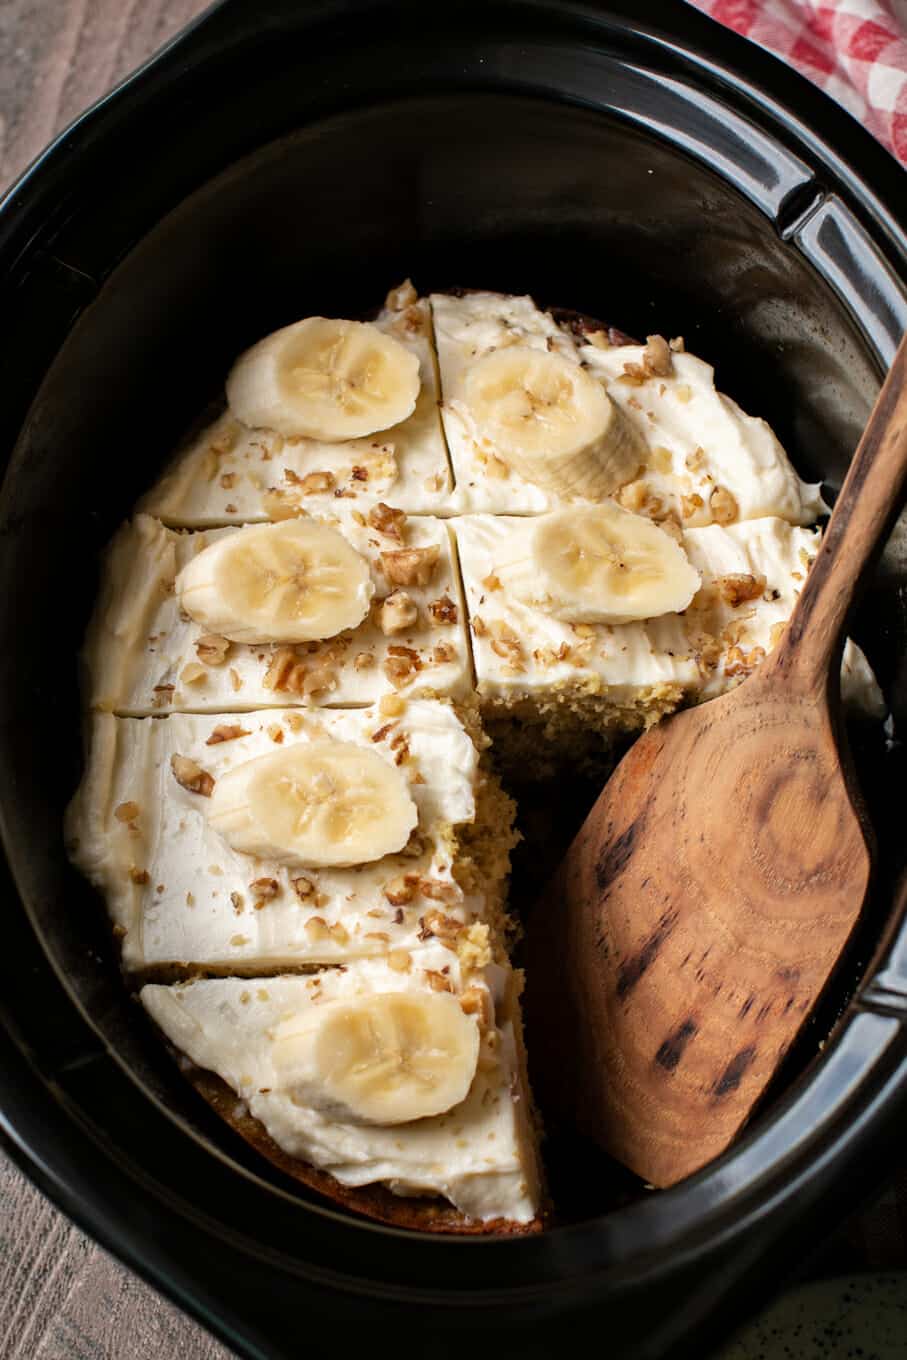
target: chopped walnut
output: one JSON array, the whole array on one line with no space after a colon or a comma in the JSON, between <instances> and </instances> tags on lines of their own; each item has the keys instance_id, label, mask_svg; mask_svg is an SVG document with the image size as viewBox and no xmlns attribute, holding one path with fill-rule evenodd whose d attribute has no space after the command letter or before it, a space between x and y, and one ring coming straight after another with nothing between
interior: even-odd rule
<instances>
[{"instance_id":1,"label":"chopped walnut","mask_svg":"<svg viewBox=\"0 0 907 1360\"><path fill-rule=\"evenodd\" d=\"M150 878L147 870L140 869L133 865L129 870L129 875L131 882L138 886L143 886L149 884Z\"/></svg>"},{"instance_id":2,"label":"chopped walnut","mask_svg":"<svg viewBox=\"0 0 907 1360\"><path fill-rule=\"evenodd\" d=\"M211 439L208 445L208 450L216 456L229 452L235 447L239 433L240 427L236 421L229 417L225 417L215 436Z\"/></svg>"},{"instance_id":3,"label":"chopped walnut","mask_svg":"<svg viewBox=\"0 0 907 1360\"><path fill-rule=\"evenodd\" d=\"M277 522L297 517L303 514L299 491L290 491L281 488L269 487L262 497L262 506L271 521Z\"/></svg>"},{"instance_id":4,"label":"chopped walnut","mask_svg":"<svg viewBox=\"0 0 907 1360\"><path fill-rule=\"evenodd\" d=\"M668 512L666 506L660 497L654 494L643 479L638 479L624 485L617 494L617 498L622 507L636 513L642 514L654 520L662 519Z\"/></svg>"},{"instance_id":5,"label":"chopped walnut","mask_svg":"<svg viewBox=\"0 0 907 1360\"><path fill-rule=\"evenodd\" d=\"M404 973L410 970L412 959L411 955L408 951L401 949L390 950L387 956L387 962L389 967L394 971Z\"/></svg>"},{"instance_id":6,"label":"chopped walnut","mask_svg":"<svg viewBox=\"0 0 907 1360\"><path fill-rule=\"evenodd\" d=\"M747 653L738 646L732 647L728 653L725 666L725 674L727 678L744 677L752 673L765 657L765 649L757 645Z\"/></svg>"},{"instance_id":7,"label":"chopped walnut","mask_svg":"<svg viewBox=\"0 0 907 1360\"><path fill-rule=\"evenodd\" d=\"M407 278L399 285L388 292L385 302L385 306L387 310L398 312L404 310L418 301L418 294L411 280Z\"/></svg>"},{"instance_id":8,"label":"chopped walnut","mask_svg":"<svg viewBox=\"0 0 907 1360\"><path fill-rule=\"evenodd\" d=\"M305 687L307 668L293 647L286 646L278 648L273 654L264 675L263 684L266 689L280 692L283 691L301 695L306 692Z\"/></svg>"},{"instance_id":9,"label":"chopped walnut","mask_svg":"<svg viewBox=\"0 0 907 1360\"><path fill-rule=\"evenodd\" d=\"M453 987L448 977L442 972L434 970L423 970L424 975L433 991L442 992L453 992Z\"/></svg>"},{"instance_id":10,"label":"chopped walnut","mask_svg":"<svg viewBox=\"0 0 907 1360\"><path fill-rule=\"evenodd\" d=\"M300 901L305 901L313 897L316 891L316 886L313 880L305 876L299 876L291 880L293 889Z\"/></svg>"},{"instance_id":11,"label":"chopped walnut","mask_svg":"<svg viewBox=\"0 0 907 1360\"><path fill-rule=\"evenodd\" d=\"M249 732L238 724L221 724L214 728L205 744L211 746L230 741L249 735Z\"/></svg>"},{"instance_id":12,"label":"chopped walnut","mask_svg":"<svg viewBox=\"0 0 907 1360\"><path fill-rule=\"evenodd\" d=\"M431 545L424 548L416 548L380 553L382 569L388 580L394 585L406 586L411 585L425 586L429 584L440 556L440 549L438 545Z\"/></svg>"},{"instance_id":13,"label":"chopped walnut","mask_svg":"<svg viewBox=\"0 0 907 1360\"><path fill-rule=\"evenodd\" d=\"M673 372L672 352L666 340L660 335L648 335L643 360L643 364L650 376L669 377Z\"/></svg>"},{"instance_id":14,"label":"chopped walnut","mask_svg":"<svg viewBox=\"0 0 907 1360\"><path fill-rule=\"evenodd\" d=\"M197 639L195 646L196 653L200 661L209 667L215 667L223 664L229 654L232 644L227 638L214 634L206 634Z\"/></svg>"},{"instance_id":15,"label":"chopped walnut","mask_svg":"<svg viewBox=\"0 0 907 1360\"><path fill-rule=\"evenodd\" d=\"M456 649L449 644L443 643L435 645L430 655L431 663L435 665L441 665L449 663L455 660L457 655Z\"/></svg>"},{"instance_id":16,"label":"chopped walnut","mask_svg":"<svg viewBox=\"0 0 907 1360\"><path fill-rule=\"evenodd\" d=\"M487 988L471 985L464 990L459 999L459 1003L464 1013L468 1015L475 1015L482 1027L491 1026L494 1020L493 1003Z\"/></svg>"},{"instance_id":17,"label":"chopped walnut","mask_svg":"<svg viewBox=\"0 0 907 1360\"><path fill-rule=\"evenodd\" d=\"M220 484L223 489L232 489L237 481L237 474L233 473L225 473L220 478Z\"/></svg>"},{"instance_id":18,"label":"chopped walnut","mask_svg":"<svg viewBox=\"0 0 907 1360\"><path fill-rule=\"evenodd\" d=\"M367 482L369 478L369 472L368 468L361 465L354 465L351 469L351 481Z\"/></svg>"},{"instance_id":19,"label":"chopped walnut","mask_svg":"<svg viewBox=\"0 0 907 1360\"><path fill-rule=\"evenodd\" d=\"M374 667L376 659L373 653L367 652L360 652L354 657L353 664L356 671L362 671Z\"/></svg>"},{"instance_id":20,"label":"chopped walnut","mask_svg":"<svg viewBox=\"0 0 907 1360\"><path fill-rule=\"evenodd\" d=\"M462 923L455 918L447 915L436 908L430 908L420 919L420 939L437 938L443 944L454 949L458 937L464 928Z\"/></svg>"},{"instance_id":21,"label":"chopped walnut","mask_svg":"<svg viewBox=\"0 0 907 1360\"><path fill-rule=\"evenodd\" d=\"M670 340L669 345L670 350L674 353L681 353L685 352L685 344L684 339L681 335Z\"/></svg>"},{"instance_id":22,"label":"chopped walnut","mask_svg":"<svg viewBox=\"0 0 907 1360\"><path fill-rule=\"evenodd\" d=\"M330 470L312 471L301 478L295 476L295 483L298 487L301 494L306 495L326 493L332 491L337 483L334 475Z\"/></svg>"},{"instance_id":23,"label":"chopped walnut","mask_svg":"<svg viewBox=\"0 0 907 1360\"><path fill-rule=\"evenodd\" d=\"M204 770L193 760L179 754L174 754L171 758L171 770L178 783L188 791L202 796L210 797L213 791L215 782L212 776Z\"/></svg>"},{"instance_id":24,"label":"chopped walnut","mask_svg":"<svg viewBox=\"0 0 907 1360\"><path fill-rule=\"evenodd\" d=\"M734 607L758 598L764 593L766 586L766 580L764 576L755 576L751 574L731 574L716 579L714 583L724 601Z\"/></svg>"},{"instance_id":25,"label":"chopped walnut","mask_svg":"<svg viewBox=\"0 0 907 1360\"><path fill-rule=\"evenodd\" d=\"M257 910L267 902L274 899L279 894L279 882L271 877L264 877L251 882L248 888L256 900L255 905Z\"/></svg>"},{"instance_id":26,"label":"chopped walnut","mask_svg":"<svg viewBox=\"0 0 907 1360\"><path fill-rule=\"evenodd\" d=\"M446 625L455 625L458 620L458 609L456 603L446 593L442 596L428 604L428 611L434 621L439 624Z\"/></svg>"},{"instance_id":27,"label":"chopped walnut","mask_svg":"<svg viewBox=\"0 0 907 1360\"><path fill-rule=\"evenodd\" d=\"M706 455L701 446L697 446L695 450L686 456L684 461L687 469L691 472L697 472L701 470L705 464L706 460Z\"/></svg>"},{"instance_id":28,"label":"chopped walnut","mask_svg":"<svg viewBox=\"0 0 907 1360\"><path fill-rule=\"evenodd\" d=\"M371 734L371 742L376 743L385 740L397 725L391 722L385 724Z\"/></svg>"},{"instance_id":29,"label":"chopped walnut","mask_svg":"<svg viewBox=\"0 0 907 1360\"><path fill-rule=\"evenodd\" d=\"M341 923L337 922L329 927L329 932L331 937L334 941L342 946L349 942L349 933Z\"/></svg>"},{"instance_id":30,"label":"chopped walnut","mask_svg":"<svg viewBox=\"0 0 907 1360\"><path fill-rule=\"evenodd\" d=\"M697 493L690 494L681 496L681 511L684 519L692 519L704 506L704 499Z\"/></svg>"},{"instance_id":31,"label":"chopped walnut","mask_svg":"<svg viewBox=\"0 0 907 1360\"><path fill-rule=\"evenodd\" d=\"M477 615L473 617L471 626L475 636L480 637L486 636L488 632L487 626L481 616Z\"/></svg>"},{"instance_id":32,"label":"chopped walnut","mask_svg":"<svg viewBox=\"0 0 907 1360\"><path fill-rule=\"evenodd\" d=\"M414 649L400 646L393 646L388 649L389 654L384 662L383 669L388 679L396 689L402 688L412 681L416 673L422 669L422 663L418 654Z\"/></svg>"},{"instance_id":33,"label":"chopped walnut","mask_svg":"<svg viewBox=\"0 0 907 1360\"><path fill-rule=\"evenodd\" d=\"M521 642L518 636L511 627L502 620L494 620L490 626L490 630L492 637L491 647L495 654L506 660L511 667L518 673L523 670L523 650Z\"/></svg>"},{"instance_id":34,"label":"chopped walnut","mask_svg":"<svg viewBox=\"0 0 907 1360\"><path fill-rule=\"evenodd\" d=\"M245 908L245 903L243 895L236 891L230 893L230 900L236 915L242 914Z\"/></svg>"},{"instance_id":35,"label":"chopped walnut","mask_svg":"<svg viewBox=\"0 0 907 1360\"><path fill-rule=\"evenodd\" d=\"M406 701L400 696L396 694L384 694L379 701L379 711L382 716L391 717L397 717L402 715L406 708Z\"/></svg>"},{"instance_id":36,"label":"chopped walnut","mask_svg":"<svg viewBox=\"0 0 907 1360\"><path fill-rule=\"evenodd\" d=\"M383 889L384 895L393 906L401 906L412 901L415 894L417 878L415 875L401 875L390 880Z\"/></svg>"},{"instance_id":37,"label":"chopped walnut","mask_svg":"<svg viewBox=\"0 0 907 1360\"><path fill-rule=\"evenodd\" d=\"M736 500L731 492L718 485L712 492L709 501L714 521L721 525L733 523L738 518L739 510Z\"/></svg>"},{"instance_id":38,"label":"chopped walnut","mask_svg":"<svg viewBox=\"0 0 907 1360\"><path fill-rule=\"evenodd\" d=\"M331 933L329 928L323 918L315 916L309 919L305 925L305 932L313 942L324 941L331 938Z\"/></svg>"},{"instance_id":39,"label":"chopped walnut","mask_svg":"<svg viewBox=\"0 0 907 1360\"><path fill-rule=\"evenodd\" d=\"M416 623L419 615L418 606L404 590L396 590L380 604L378 611L378 620L381 630L387 637L404 631Z\"/></svg>"},{"instance_id":40,"label":"chopped walnut","mask_svg":"<svg viewBox=\"0 0 907 1360\"><path fill-rule=\"evenodd\" d=\"M483 588L491 593L502 589L502 584L499 577L495 574L491 573L480 582Z\"/></svg>"},{"instance_id":41,"label":"chopped walnut","mask_svg":"<svg viewBox=\"0 0 907 1360\"><path fill-rule=\"evenodd\" d=\"M403 533L406 522L406 516L404 511L392 507L382 502L378 502L368 513L368 524L379 532L400 542L403 542Z\"/></svg>"},{"instance_id":42,"label":"chopped walnut","mask_svg":"<svg viewBox=\"0 0 907 1360\"><path fill-rule=\"evenodd\" d=\"M115 820L125 823L133 822L140 814L140 807L135 801L127 801L119 804L114 811Z\"/></svg>"},{"instance_id":43,"label":"chopped walnut","mask_svg":"<svg viewBox=\"0 0 907 1360\"><path fill-rule=\"evenodd\" d=\"M184 667L180 674L180 679L184 684L193 685L206 681L207 677L207 670L205 666L197 662L191 662Z\"/></svg>"}]
</instances>

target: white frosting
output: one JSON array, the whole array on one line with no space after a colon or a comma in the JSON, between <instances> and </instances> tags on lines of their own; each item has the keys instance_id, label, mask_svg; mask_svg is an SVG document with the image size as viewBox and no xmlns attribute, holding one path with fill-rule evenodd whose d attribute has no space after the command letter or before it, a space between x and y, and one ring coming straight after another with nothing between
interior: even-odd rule
<instances>
[{"instance_id":1,"label":"white frosting","mask_svg":"<svg viewBox=\"0 0 907 1360\"><path fill-rule=\"evenodd\" d=\"M746 415L736 403L715 389L713 367L688 353L673 354L671 376L649 378L637 385L625 381L625 365L642 366L645 350L640 346L624 346L602 349L588 343L579 350L582 363L603 382L609 395L639 430L649 449L649 462L639 478L641 489L673 511L686 527L698 527L714 521L710 498L718 487L733 495L739 520L776 516L795 524L809 525L825 512L820 486L805 484L797 475L770 426L764 420Z\"/></svg>"},{"instance_id":2,"label":"white frosting","mask_svg":"<svg viewBox=\"0 0 907 1360\"><path fill-rule=\"evenodd\" d=\"M372 611L359 627L321 644L301 644L297 650L303 663L317 670L320 658L332 657L325 670L327 686L307 695L265 686L265 677L276 647L232 643L224 664L201 666L195 644L208 631L182 612L173 591L174 578L190 559L219 537L240 532L235 527L191 533L176 533L144 514L122 527L109 550L102 590L84 649L88 699L94 708L139 715L188 710L231 712L286 705L364 705L397 688L409 695L424 691L445 696L468 693L472 680L459 577L453 562L449 530L445 522L428 517L407 520L403 543L358 522L347 512L330 517L354 548L368 560L375 593L373 611L394 588L382 571L381 552L436 546L441 550L429 584L401 586L419 610L416 622L399 634L384 635ZM394 685L384 669L393 647L411 648L417 659L403 684ZM429 606L444 599L453 602L454 622L438 621Z\"/></svg>"},{"instance_id":3,"label":"white frosting","mask_svg":"<svg viewBox=\"0 0 907 1360\"><path fill-rule=\"evenodd\" d=\"M497 562L505 557L509 537L523 534L526 522L516 517L476 515L453 521L469 614L479 694L485 699L517 700L522 696L541 696L556 689L600 696L616 706L644 701L651 688L666 684L678 687L673 704L686 698L710 698L742 679L774 644L777 629L790 615L818 543L819 534L772 516L727 526L712 525L686 531L682 543L704 586L686 613L620 625L573 625L520 601L496 582ZM765 578L765 587L756 598L733 604L722 594L721 583L728 577ZM517 637L520 651L508 647L500 624ZM868 668L859 669L865 687Z\"/></svg>"},{"instance_id":4,"label":"white frosting","mask_svg":"<svg viewBox=\"0 0 907 1360\"><path fill-rule=\"evenodd\" d=\"M444 972L454 993L460 991L461 979L455 956L435 945L415 955L410 973L394 972L384 960L367 960L309 977L206 980L172 987L149 985L141 990L142 1003L166 1036L198 1066L214 1071L235 1091L283 1151L325 1170L348 1187L382 1182L401 1194L445 1195L467 1217L483 1221L501 1217L520 1223L530 1222L538 1212L539 1194L519 1060L509 1014L511 982L506 971L491 966L486 977L470 974L470 986L492 991L498 1007L494 1048L487 1048L466 1099L445 1114L387 1127L349 1123L300 1104L281 1084L283 1078L273 1059L273 1033L282 1021L332 1000L382 992L426 992L431 987L425 971Z\"/></svg>"},{"instance_id":5,"label":"white frosting","mask_svg":"<svg viewBox=\"0 0 907 1360\"><path fill-rule=\"evenodd\" d=\"M103 893L121 940L124 966L131 970L180 963L245 974L294 966L344 962L359 956L416 947L425 936L421 918L430 907L467 924L482 913L483 899L466 895L453 878L456 850L452 829L475 819L476 749L449 704L424 700L408 702L400 718L383 717L377 710L280 710L234 716L175 714L165 719L129 719L99 713L92 722L89 768L67 815L66 834L73 859ZM354 868L294 870L235 851L207 824L208 799L179 785L170 768L174 753L192 759L215 780L237 764L277 749L276 735L282 748L327 737L360 744L403 770L418 812L423 851L418 857L399 854ZM406 874L415 875L412 900L394 907L384 895L384 886ZM254 882L273 878L278 892L257 910ZM206 744L223 724L239 725L247 735ZM117 809L132 802L140 809L132 821L119 820ZM313 888L302 901L292 883L302 874Z\"/></svg>"},{"instance_id":6,"label":"white frosting","mask_svg":"<svg viewBox=\"0 0 907 1360\"><path fill-rule=\"evenodd\" d=\"M438 385L427 300L421 300L399 311L384 310L375 323L418 356L422 388L413 415L396 427L362 439L332 443L301 437L285 438L271 431L247 429L226 413L178 452L171 466L138 507L176 527L201 527L269 520L267 491L272 487L292 494L297 484L291 480L317 472L331 472L335 482L328 492L303 494L304 507L313 513L334 503L337 491L353 505L364 500L385 500L411 513L433 513L446 506L451 486L450 469L438 414Z\"/></svg>"}]
</instances>

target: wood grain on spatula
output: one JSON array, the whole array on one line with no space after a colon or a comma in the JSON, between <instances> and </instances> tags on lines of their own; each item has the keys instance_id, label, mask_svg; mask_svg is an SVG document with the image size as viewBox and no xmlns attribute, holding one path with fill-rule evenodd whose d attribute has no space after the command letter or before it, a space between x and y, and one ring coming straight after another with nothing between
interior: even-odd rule
<instances>
[{"instance_id":1,"label":"wood grain on spatula","mask_svg":"<svg viewBox=\"0 0 907 1360\"><path fill-rule=\"evenodd\" d=\"M619 764L529 921L527 998L533 1077L544 1111L570 1120L646 1180L665 1187L693 1172L724 1150L746 1120L819 997L859 917L871 878L871 842L839 724L839 668L844 627L854 595L896 513L907 469L907 345L902 341L785 634L758 671L727 695L662 721L639 739Z\"/></svg>"}]
</instances>

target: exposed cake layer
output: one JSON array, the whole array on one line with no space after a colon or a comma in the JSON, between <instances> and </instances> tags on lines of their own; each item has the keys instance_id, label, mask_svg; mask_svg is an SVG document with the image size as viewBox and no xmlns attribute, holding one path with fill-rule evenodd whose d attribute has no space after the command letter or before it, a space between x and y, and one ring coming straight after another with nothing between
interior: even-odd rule
<instances>
[{"instance_id":1,"label":"exposed cake layer","mask_svg":"<svg viewBox=\"0 0 907 1360\"><path fill-rule=\"evenodd\" d=\"M178 573L204 549L241 529L229 528L188 533L169 530L149 516L140 515L121 529L109 549L100 596L85 643L86 697L94 708L138 715L178 711L244 711L271 705L367 705L388 692L464 695L473 684L459 580L447 523L430 517L406 519L372 507L361 524L350 512L316 517L334 526L367 562L375 594L364 622L331 638L296 645L232 643L211 633L182 611L173 586Z\"/></svg>"},{"instance_id":2,"label":"exposed cake layer","mask_svg":"<svg viewBox=\"0 0 907 1360\"><path fill-rule=\"evenodd\" d=\"M408 952L438 935L463 957L490 957L488 948L501 949L504 888L512 843L512 805L480 762L473 740L450 705L436 701L410 701L393 717L378 710L282 710L236 715L174 715L164 719L130 719L98 714L91 723L88 771L68 812L66 834L73 859L104 895L129 971L185 969L249 974L348 961L363 955L388 954L402 971L408 967ZM301 868L236 850L211 823L213 787L229 772L263 754L327 740L354 743L404 775L418 823L403 851L350 867Z\"/></svg>"},{"instance_id":3,"label":"exposed cake layer","mask_svg":"<svg viewBox=\"0 0 907 1360\"><path fill-rule=\"evenodd\" d=\"M528 1100L513 1022L516 1000L513 974L502 967L464 968L454 954L435 944L415 951L409 971L400 973L386 959L362 960L310 976L204 980L172 987L149 985L141 991L142 1004L170 1041L196 1065L216 1072L232 1088L282 1151L327 1171L345 1186L360 1186L380 1182L399 1195L444 1195L465 1215L480 1222L501 1219L527 1224L539 1211L539 1192ZM333 1070L319 1064L318 1028L328 1016L336 1024L337 1007L382 995L448 1006L455 1000L479 1031L477 1056L466 1096L442 1113L386 1125L358 1119L341 1105L349 1086L354 1106L358 1088L343 1068L347 1050L335 1050ZM381 1069L372 1077L367 1095L380 1098ZM349 1038L353 1060L359 1035Z\"/></svg>"},{"instance_id":4,"label":"exposed cake layer","mask_svg":"<svg viewBox=\"0 0 907 1360\"><path fill-rule=\"evenodd\" d=\"M411 513L436 513L446 508L452 481L438 410L438 384L428 302L403 289L393 292L375 324L419 357L421 388L414 414L394 428L360 439L332 443L301 436L284 436L267 429L249 429L226 412L178 451L166 473L141 502L138 508L176 527L202 527L270 520L299 508L314 513L334 505L339 497L354 505L365 501L386 500Z\"/></svg>"}]
</instances>

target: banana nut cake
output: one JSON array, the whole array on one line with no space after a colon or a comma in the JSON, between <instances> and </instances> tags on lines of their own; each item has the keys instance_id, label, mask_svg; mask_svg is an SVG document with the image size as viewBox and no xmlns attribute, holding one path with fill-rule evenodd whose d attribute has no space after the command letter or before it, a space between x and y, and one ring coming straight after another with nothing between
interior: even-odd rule
<instances>
[{"instance_id":1,"label":"banana nut cake","mask_svg":"<svg viewBox=\"0 0 907 1360\"><path fill-rule=\"evenodd\" d=\"M477 291L420 298L408 282L393 290L374 323L309 317L268 335L239 357L226 382L226 409L186 443L112 543L83 655L87 742L86 771L66 817L69 854L105 897L127 978L197 1089L236 1131L285 1172L349 1208L404 1226L451 1232L534 1232L544 1220L538 1124L532 1109L520 1023L521 974L508 961L507 885L516 811L495 767L539 774L603 750L682 705L708 699L744 679L776 643L817 549L820 490L801 481L771 430L716 390L710 366L657 335L644 345L522 298ZM882 701L864 657L849 643L842 673L850 699L877 713Z\"/></svg>"}]
</instances>

